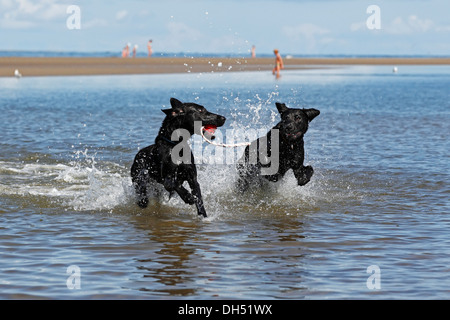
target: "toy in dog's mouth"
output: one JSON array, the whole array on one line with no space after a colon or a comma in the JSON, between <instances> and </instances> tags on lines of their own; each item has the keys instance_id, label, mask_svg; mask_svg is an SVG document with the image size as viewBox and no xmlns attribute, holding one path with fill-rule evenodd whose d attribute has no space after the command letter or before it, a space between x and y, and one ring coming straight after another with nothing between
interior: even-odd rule
<instances>
[{"instance_id":1,"label":"toy in dog's mouth","mask_svg":"<svg viewBox=\"0 0 450 320\"><path fill-rule=\"evenodd\" d=\"M217 129L217 126L213 125L206 125L202 127L202 132L205 137L210 140L214 140L215 138L214 134L216 129Z\"/></svg>"}]
</instances>

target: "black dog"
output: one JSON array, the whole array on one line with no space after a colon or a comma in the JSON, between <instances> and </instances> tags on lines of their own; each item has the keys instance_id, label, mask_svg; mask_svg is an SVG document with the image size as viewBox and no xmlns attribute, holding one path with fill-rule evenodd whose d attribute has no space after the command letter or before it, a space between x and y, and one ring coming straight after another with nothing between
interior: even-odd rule
<instances>
[{"instance_id":1,"label":"black dog","mask_svg":"<svg viewBox=\"0 0 450 320\"><path fill-rule=\"evenodd\" d=\"M172 195L176 191L183 201L188 204L195 204L199 215L207 216L203 203L200 187L197 178L197 172L192 153L183 136L183 149L179 150L178 141L172 141L172 134L180 132L183 128L189 137L193 134L199 134L202 126L213 128L219 127L223 125L226 119L222 116L207 111L204 107L194 103L183 103L172 97L170 101L172 108L170 109L162 110L166 115L154 144L147 147L139 151L135 157L131 170L131 177L137 194L138 205L143 208L147 207L148 203L147 188L149 184L154 181L162 184L167 191ZM186 180L191 188L191 193L182 185ZM173 160L174 156L183 158L183 161ZM193 125L197 121L201 122L200 126Z\"/></svg>"},{"instance_id":2,"label":"black dog","mask_svg":"<svg viewBox=\"0 0 450 320\"><path fill-rule=\"evenodd\" d=\"M238 184L238 188L242 191L247 190L249 186L260 185L262 181L261 178L275 182L282 178L289 169L292 169L299 185L302 186L309 182L313 174L313 168L310 166L304 166L304 144L303 137L308 128L308 123L320 114L320 111L315 109L300 109L288 108L285 104L276 103L276 106L281 116L281 120L267 135L252 142L251 146L247 146L242 157L239 161L237 167L239 175Z\"/></svg>"}]
</instances>

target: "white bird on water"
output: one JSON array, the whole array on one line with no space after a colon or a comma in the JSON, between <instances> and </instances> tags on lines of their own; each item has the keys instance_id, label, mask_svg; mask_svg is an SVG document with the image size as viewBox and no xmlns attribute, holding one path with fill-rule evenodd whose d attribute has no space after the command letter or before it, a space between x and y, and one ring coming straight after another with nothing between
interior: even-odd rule
<instances>
[{"instance_id":1,"label":"white bird on water","mask_svg":"<svg viewBox=\"0 0 450 320\"><path fill-rule=\"evenodd\" d=\"M18 78L22 77L22 75L17 68L14 73L14 75L17 79Z\"/></svg>"}]
</instances>

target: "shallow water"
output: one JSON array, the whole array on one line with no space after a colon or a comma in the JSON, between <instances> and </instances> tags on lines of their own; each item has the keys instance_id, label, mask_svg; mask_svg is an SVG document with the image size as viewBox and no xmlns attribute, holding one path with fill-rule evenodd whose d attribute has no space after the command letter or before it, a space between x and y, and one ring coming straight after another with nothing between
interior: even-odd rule
<instances>
[{"instance_id":1,"label":"shallow water","mask_svg":"<svg viewBox=\"0 0 450 320\"><path fill-rule=\"evenodd\" d=\"M0 299L42 299L228 299L450 299L449 185L450 67L401 67L398 74L392 74L392 66L339 68L284 72L279 82L266 73L205 74L29 78L0 80L0 105L2 136L0 143ZM236 176L233 164L223 160L238 158L243 148L225 150L202 144L199 136L193 139L208 218L198 218L195 209L176 198L153 199L148 208L143 210L135 206L129 171L135 152L153 142L164 115L160 109L169 107L169 97L200 103L211 111L226 115L227 121L221 131L224 140L231 129L268 129L279 120L274 101L284 102L291 107L311 107L321 110L320 116L313 120L305 137L306 162L314 167L315 173L310 183L298 188L291 172L280 182L243 195L233 190ZM367 273L368 266L377 266L380 273ZM70 266L77 266L79 273L67 273Z\"/></svg>"}]
</instances>

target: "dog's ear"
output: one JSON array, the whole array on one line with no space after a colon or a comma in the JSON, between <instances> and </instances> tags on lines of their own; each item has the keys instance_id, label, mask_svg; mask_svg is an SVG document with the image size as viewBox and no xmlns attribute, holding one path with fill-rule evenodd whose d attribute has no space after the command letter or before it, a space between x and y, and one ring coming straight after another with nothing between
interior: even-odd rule
<instances>
[{"instance_id":1,"label":"dog's ear","mask_svg":"<svg viewBox=\"0 0 450 320\"><path fill-rule=\"evenodd\" d=\"M311 121L320 114L320 111L316 109L310 108L312 109L303 109L303 111L307 116L308 120Z\"/></svg>"},{"instance_id":2,"label":"dog's ear","mask_svg":"<svg viewBox=\"0 0 450 320\"><path fill-rule=\"evenodd\" d=\"M171 98L170 101L171 105L173 109L180 108L182 107L183 103L177 99L175 98Z\"/></svg>"},{"instance_id":3,"label":"dog's ear","mask_svg":"<svg viewBox=\"0 0 450 320\"><path fill-rule=\"evenodd\" d=\"M177 99L175 98L171 98L170 101L172 108L170 109L160 109L168 116L175 116L181 113L183 113L183 103Z\"/></svg>"},{"instance_id":4,"label":"dog's ear","mask_svg":"<svg viewBox=\"0 0 450 320\"><path fill-rule=\"evenodd\" d=\"M276 102L275 104L276 104L277 109L280 114L281 114L288 110L289 108L283 103Z\"/></svg>"},{"instance_id":5,"label":"dog's ear","mask_svg":"<svg viewBox=\"0 0 450 320\"><path fill-rule=\"evenodd\" d=\"M161 109L167 116L171 116L173 117L175 116L184 114L184 110L181 108L173 108L171 109Z\"/></svg>"}]
</instances>

